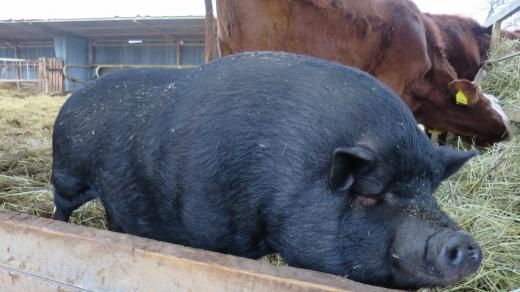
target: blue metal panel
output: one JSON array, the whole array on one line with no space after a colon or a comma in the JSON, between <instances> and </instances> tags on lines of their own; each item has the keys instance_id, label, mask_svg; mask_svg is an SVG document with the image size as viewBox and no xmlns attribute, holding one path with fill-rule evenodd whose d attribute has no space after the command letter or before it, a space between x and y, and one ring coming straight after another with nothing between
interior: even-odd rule
<instances>
[{"instance_id":1,"label":"blue metal panel","mask_svg":"<svg viewBox=\"0 0 520 292\"><path fill-rule=\"evenodd\" d=\"M95 49L95 64L151 64L155 65L168 64L176 64L176 52L175 47L166 45L162 46L157 46L130 45L126 46L97 46Z\"/></svg>"},{"instance_id":2,"label":"blue metal panel","mask_svg":"<svg viewBox=\"0 0 520 292\"><path fill-rule=\"evenodd\" d=\"M19 58L25 59L36 60L40 57L55 57L54 47L20 47L20 54ZM7 48L0 48L0 58L15 58L15 53L13 49Z\"/></svg>"},{"instance_id":3,"label":"blue metal panel","mask_svg":"<svg viewBox=\"0 0 520 292\"><path fill-rule=\"evenodd\" d=\"M36 61L40 57L55 57L54 47L22 47L20 50L20 58L32 60ZM23 79L38 79L38 68L29 68L27 71L27 68L22 68L21 73Z\"/></svg>"},{"instance_id":4,"label":"blue metal panel","mask_svg":"<svg viewBox=\"0 0 520 292\"><path fill-rule=\"evenodd\" d=\"M84 39L71 37L57 36L54 38L55 56L63 60L66 65L86 65L88 62L88 41ZM68 72L70 76L76 79L86 81L92 79L92 70L87 68L71 68ZM70 91L83 87L83 84L71 81L67 79L65 81L65 90Z\"/></svg>"},{"instance_id":5,"label":"blue metal panel","mask_svg":"<svg viewBox=\"0 0 520 292\"><path fill-rule=\"evenodd\" d=\"M37 61L38 57L54 57L54 47L20 47L20 54L19 58ZM20 71L21 75L21 79L38 79L38 69L34 67L30 67L22 66ZM0 48L0 57L7 58L15 58L15 53L13 49L5 48ZM9 79L16 79L16 69L13 68L4 73L0 76L0 80L6 77Z\"/></svg>"},{"instance_id":6,"label":"blue metal panel","mask_svg":"<svg viewBox=\"0 0 520 292\"><path fill-rule=\"evenodd\" d=\"M7 48L3 47L5 48L0 48L0 58L13 58L15 57L15 53L13 49Z\"/></svg>"},{"instance_id":7,"label":"blue metal panel","mask_svg":"<svg viewBox=\"0 0 520 292\"><path fill-rule=\"evenodd\" d=\"M95 49L95 55L94 62L97 64L147 64L160 65L164 64L171 65L176 65L176 47L167 45L160 46L132 45L126 46L97 46ZM200 65L204 64L204 46L180 46L180 65Z\"/></svg>"},{"instance_id":8,"label":"blue metal panel","mask_svg":"<svg viewBox=\"0 0 520 292\"><path fill-rule=\"evenodd\" d=\"M150 55L149 64L159 65L164 64L175 65L176 63L176 47L174 46L155 46L149 48L150 52Z\"/></svg>"},{"instance_id":9,"label":"blue metal panel","mask_svg":"<svg viewBox=\"0 0 520 292\"><path fill-rule=\"evenodd\" d=\"M94 59L94 63L99 64L121 64L121 47L112 47L96 46L95 48Z\"/></svg>"},{"instance_id":10,"label":"blue metal panel","mask_svg":"<svg viewBox=\"0 0 520 292\"><path fill-rule=\"evenodd\" d=\"M21 55L20 58L35 60L36 60L40 57L55 57L55 52L53 47L22 47L20 51Z\"/></svg>"},{"instance_id":11,"label":"blue metal panel","mask_svg":"<svg viewBox=\"0 0 520 292\"><path fill-rule=\"evenodd\" d=\"M200 65L204 64L205 60L205 47L203 46L181 46L181 65Z\"/></svg>"}]
</instances>

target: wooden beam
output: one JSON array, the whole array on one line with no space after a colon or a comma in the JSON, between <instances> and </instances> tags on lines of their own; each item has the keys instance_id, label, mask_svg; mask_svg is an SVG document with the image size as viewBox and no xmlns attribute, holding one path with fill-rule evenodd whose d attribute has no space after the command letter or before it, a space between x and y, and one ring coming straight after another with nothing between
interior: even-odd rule
<instances>
[{"instance_id":1,"label":"wooden beam","mask_svg":"<svg viewBox=\"0 0 520 292\"><path fill-rule=\"evenodd\" d=\"M195 33L183 32L179 31L178 33L174 32L165 32L157 31L151 28L146 32L132 32L126 33L114 32L107 30L92 31L84 34L84 38L92 39L95 41L94 37L106 37L122 39L134 38L138 38L149 39L150 34L156 38L158 36L164 39L170 40L172 39L176 41L186 38L194 38L201 39L205 37L204 32L199 33ZM165 34L169 36L167 38Z\"/></svg>"},{"instance_id":2,"label":"wooden beam","mask_svg":"<svg viewBox=\"0 0 520 292\"><path fill-rule=\"evenodd\" d=\"M16 46L16 43L14 41L10 40L0 39L0 44L8 48L10 48L14 50Z\"/></svg>"},{"instance_id":3,"label":"wooden beam","mask_svg":"<svg viewBox=\"0 0 520 292\"><path fill-rule=\"evenodd\" d=\"M501 28L502 20L498 21L493 24L492 33L491 43L491 47L495 47L494 46L500 38L501 34Z\"/></svg>"},{"instance_id":4,"label":"wooden beam","mask_svg":"<svg viewBox=\"0 0 520 292\"><path fill-rule=\"evenodd\" d=\"M19 42L18 45L19 47L24 48L44 48L42 47L53 48L54 46L54 45L53 41L46 41L44 42Z\"/></svg>"},{"instance_id":5,"label":"wooden beam","mask_svg":"<svg viewBox=\"0 0 520 292\"><path fill-rule=\"evenodd\" d=\"M506 20L504 19L508 18L517 12L520 11L520 0L516 0L512 2L499 12L494 15L490 17L486 20L485 25L487 27L489 27L495 24L496 22Z\"/></svg>"},{"instance_id":6,"label":"wooden beam","mask_svg":"<svg viewBox=\"0 0 520 292\"><path fill-rule=\"evenodd\" d=\"M176 42L175 47L176 45L176 65L181 65L181 51L180 53L181 49L180 42Z\"/></svg>"},{"instance_id":7,"label":"wooden beam","mask_svg":"<svg viewBox=\"0 0 520 292\"><path fill-rule=\"evenodd\" d=\"M82 34L85 32L99 30L131 30L131 27L126 24L114 25L107 25L96 23L92 23L95 25L82 24L81 27L71 27L67 29L72 33ZM158 26L156 25L154 26L160 29L169 29L176 28L174 29L182 30L187 28L191 30L201 31L204 29L204 25L194 24L176 24L172 27L171 23L168 25L162 24ZM132 22L136 19L142 21L148 21L149 19L138 18L134 18L128 22Z\"/></svg>"},{"instance_id":8,"label":"wooden beam","mask_svg":"<svg viewBox=\"0 0 520 292\"><path fill-rule=\"evenodd\" d=\"M16 67L16 75L17 83L16 81L17 89L20 90L20 84L19 80L23 79L22 78L21 74L20 62L17 62ZM21 50L19 46L17 45L15 45L14 49L15 55L15 59L20 59L21 57ZM29 76L27 76L27 79L29 79Z\"/></svg>"},{"instance_id":9,"label":"wooden beam","mask_svg":"<svg viewBox=\"0 0 520 292\"><path fill-rule=\"evenodd\" d=\"M68 32L53 28L46 24L41 22L25 22L23 23L16 23L17 28L22 30L35 36L35 37L39 37L42 35L50 35L48 34L56 35L73 37L78 38L85 38L79 35L73 34ZM11 26L16 24L12 23Z\"/></svg>"},{"instance_id":10,"label":"wooden beam","mask_svg":"<svg viewBox=\"0 0 520 292\"><path fill-rule=\"evenodd\" d=\"M94 52L95 48L94 47L94 43L93 41L89 41L88 44L88 65L92 65L93 63L94 56Z\"/></svg>"},{"instance_id":11,"label":"wooden beam","mask_svg":"<svg viewBox=\"0 0 520 292\"><path fill-rule=\"evenodd\" d=\"M213 15L213 9L212 0L205 0L206 15L205 18L205 63L209 63L213 60L214 56L214 48L215 38L214 23L215 23Z\"/></svg>"},{"instance_id":12,"label":"wooden beam","mask_svg":"<svg viewBox=\"0 0 520 292\"><path fill-rule=\"evenodd\" d=\"M365 285L328 274L288 267L278 267L258 261L170 244L124 234L84 227L7 211L0 211L0 278L2 289L9 291L47 291L63 286L65 291L250 291L388 291L390 290Z\"/></svg>"}]
</instances>

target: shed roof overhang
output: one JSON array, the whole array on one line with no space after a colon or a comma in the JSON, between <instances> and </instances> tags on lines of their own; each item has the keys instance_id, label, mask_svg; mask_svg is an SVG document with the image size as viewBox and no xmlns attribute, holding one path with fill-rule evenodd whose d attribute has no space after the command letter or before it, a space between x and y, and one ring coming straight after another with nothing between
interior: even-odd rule
<instances>
[{"instance_id":1,"label":"shed roof overhang","mask_svg":"<svg viewBox=\"0 0 520 292\"><path fill-rule=\"evenodd\" d=\"M154 41L161 40L172 42L203 42L205 37L205 21L204 16L190 16L186 17L125 17L90 19L62 19L40 20L0 20L0 45L15 44L47 43L52 41L55 36L68 36L86 39L95 42L104 42L118 40L133 40Z\"/></svg>"}]
</instances>

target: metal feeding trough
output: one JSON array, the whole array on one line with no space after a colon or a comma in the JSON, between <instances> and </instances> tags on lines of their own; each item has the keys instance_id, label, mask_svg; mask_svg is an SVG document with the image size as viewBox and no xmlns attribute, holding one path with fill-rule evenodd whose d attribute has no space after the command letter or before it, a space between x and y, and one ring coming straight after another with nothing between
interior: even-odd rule
<instances>
[{"instance_id":1,"label":"metal feeding trough","mask_svg":"<svg viewBox=\"0 0 520 292\"><path fill-rule=\"evenodd\" d=\"M390 290L366 285L324 273L289 267L278 267L258 261L170 244L129 235L75 225L7 211L0 211L0 291L155 291L390 291Z\"/></svg>"}]
</instances>

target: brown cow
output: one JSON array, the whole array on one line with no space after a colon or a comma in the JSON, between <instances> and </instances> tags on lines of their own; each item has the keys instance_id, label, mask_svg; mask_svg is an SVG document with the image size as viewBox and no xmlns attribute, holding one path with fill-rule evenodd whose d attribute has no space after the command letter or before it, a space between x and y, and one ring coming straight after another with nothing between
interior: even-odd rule
<instances>
[{"instance_id":1,"label":"brown cow","mask_svg":"<svg viewBox=\"0 0 520 292\"><path fill-rule=\"evenodd\" d=\"M478 22L471 18L453 15L424 14L434 21L439 30L444 43L444 50L449 62L455 70L459 78L473 80L473 79L482 65L488 58L488 51L490 48L492 29L481 26ZM520 34L510 31L502 30L501 37L514 40L515 39L520 40Z\"/></svg>"},{"instance_id":2,"label":"brown cow","mask_svg":"<svg viewBox=\"0 0 520 292\"><path fill-rule=\"evenodd\" d=\"M452 132L465 137L473 137L480 143L489 143L501 140L508 136L507 119L495 101L484 96L478 87L464 79L457 79L457 75L445 56L444 45L439 30L432 19L424 16L412 2L407 0L390 0L386 1L370 0L217 0L217 7L220 49L223 56L244 51L266 50L285 51L315 56L359 68L372 74L395 91L410 107L418 121L427 127Z\"/></svg>"}]
</instances>

